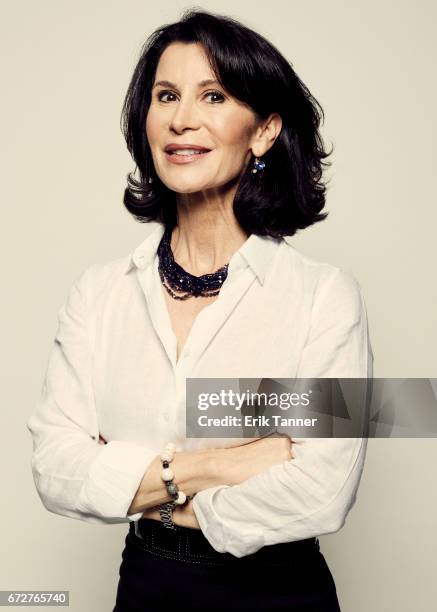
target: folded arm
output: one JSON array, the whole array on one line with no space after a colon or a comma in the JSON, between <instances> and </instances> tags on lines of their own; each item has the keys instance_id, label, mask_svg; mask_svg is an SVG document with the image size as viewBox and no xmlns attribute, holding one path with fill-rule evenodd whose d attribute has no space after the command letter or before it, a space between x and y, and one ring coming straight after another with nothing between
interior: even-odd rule
<instances>
[{"instance_id":1,"label":"folded arm","mask_svg":"<svg viewBox=\"0 0 437 612\"><path fill-rule=\"evenodd\" d=\"M95 267L91 266L72 284L66 300L58 312L58 325L43 384L36 406L26 424L32 436L33 448L31 467L36 489L45 508L54 513L94 523L121 523L140 519L145 511L171 499L161 478L162 465L157 451L145 445L121 440L105 440L99 433L92 377L93 352L90 313L92 309L92 289L95 285ZM179 488L188 495L221 483L214 461L214 449L203 449L193 452L177 452L172 464Z\"/></svg>"},{"instance_id":2,"label":"folded arm","mask_svg":"<svg viewBox=\"0 0 437 612\"><path fill-rule=\"evenodd\" d=\"M157 453L143 445L122 441L110 441L106 444L99 444L99 433L91 377L91 358L92 352L86 312L88 291L93 269L91 265L71 287L67 299L58 311L58 325L39 399L26 425L32 436L33 450L31 464L33 476L37 491L43 504L49 511L69 517L96 523L116 523L127 522L141 517L141 512L128 516L129 506L147 469Z\"/></svg>"},{"instance_id":3,"label":"folded arm","mask_svg":"<svg viewBox=\"0 0 437 612\"><path fill-rule=\"evenodd\" d=\"M341 528L355 500L365 458L367 438L293 438L293 459L277 465L235 486L221 485L199 492L193 500L193 510L205 536L217 551L231 553L238 557L254 553L263 546L302 539L334 532ZM312 313L312 324L301 358L296 377L307 378L365 378L372 377L373 356L368 334L367 316L364 301L357 281L347 273L337 269L315 296Z\"/></svg>"}]
</instances>

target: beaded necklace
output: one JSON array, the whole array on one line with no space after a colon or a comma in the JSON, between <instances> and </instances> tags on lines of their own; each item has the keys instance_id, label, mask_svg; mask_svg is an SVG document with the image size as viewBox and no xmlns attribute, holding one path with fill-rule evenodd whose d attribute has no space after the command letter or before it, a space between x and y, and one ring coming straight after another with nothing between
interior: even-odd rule
<instances>
[{"instance_id":1,"label":"beaded necklace","mask_svg":"<svg viewBox=\"0 0 437 612\"><path fill-rule=\"evenodd\" d=\"M229 263L216 271L216 272L199 276L195 276L186 271L175 262L171 248L171 230L168 226L164 232L157 250L159 259L159 264L158 269L162 284L173 299L181 300L185 300L191 297L210 297L218 294L223 283L227 277ZM182 292L186 292L182 295L176 295L175 291Z\"/></svg>"}]
</instances>

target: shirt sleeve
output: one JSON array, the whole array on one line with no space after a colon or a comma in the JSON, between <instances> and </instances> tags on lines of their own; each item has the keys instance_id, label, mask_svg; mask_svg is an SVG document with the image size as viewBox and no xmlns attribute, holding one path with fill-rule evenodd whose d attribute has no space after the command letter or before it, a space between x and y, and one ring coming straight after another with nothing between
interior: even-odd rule
<instances>
[{"instance_id":1,"label":"shirt sleeve","mask_svg":"<svg viewBox=\"0 0 437 612\"><path fill-rule=\"evenodd\" d=\"M99 431L94 398L92 375L92 344L90 340L87 304L94 266L90 266L71 286L66 300L58 311L58 324L41 391L33 411L26 424L32 436L33 448L31 467L36 489L45 508L53 513L93 523L121 523L141 519L142 511L128 516L127 512L145 473L157 453L142 445L120 440L111 440L105 444L99 443Z\"/></svg>"},{"instance_id":2,"label":"shirt sleeve","mask_svg":"<svg viewBox=\"0 0 437 612\"><path fill-rule=\"evenodd\" d=\"M193 511L206 538L217 552L229 552L237 557L253 554L263 546L309 538L338 531L344 524L348 513L354 503L365 460L367 438L297 438L293 446L293 459L273 466L269 469L235 486L221 485L198 492L193 500ZM337 268L325 284L317 291L313 303L310 331L302 353L296 377L307 378L371 378L373 374L373 354L369 339L366 309L359 284L349 273Z\"/></svg>"}]
</instances>

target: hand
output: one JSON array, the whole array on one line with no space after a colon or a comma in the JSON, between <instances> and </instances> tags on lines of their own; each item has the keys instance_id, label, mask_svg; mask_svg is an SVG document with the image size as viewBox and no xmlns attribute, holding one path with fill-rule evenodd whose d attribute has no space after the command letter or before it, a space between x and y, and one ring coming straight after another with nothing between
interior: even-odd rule
<instances>
[{"instance_id":1,"label":"hand","mask_svg":"<svg viewBox=\"0 0 437 612\"><path fill-rule=\"evenodd\" d=\"M194 529L200 529L200 526L197 520L197 518L193 510L192 500L180 506L178 506L173 510L172 519L175 524L182 527L186 527ZM153 507L145 510L141 518L156 520L160 522L162 521L158 507Z\"/></svg>"},{"instance_id":2,"label":"hand","mask_svg":"<svg viewBox=\"0 0 437 612\"><path fill-rule=\"evenodd\" d=\"M177 506L173 511L173 522L177 525L193 529L201 529L193 509L193 504L192 500L188 500L190 501L181 506Z\"/></svg>"}]
</instances>

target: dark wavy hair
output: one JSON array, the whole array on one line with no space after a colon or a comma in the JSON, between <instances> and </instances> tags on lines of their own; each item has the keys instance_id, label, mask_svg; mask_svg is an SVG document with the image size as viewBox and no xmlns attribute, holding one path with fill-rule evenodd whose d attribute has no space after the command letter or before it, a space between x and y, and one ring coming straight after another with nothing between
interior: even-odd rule
<instances>
[{"instance_id":1,"label":"dark wavy hair","mask_svg":"<svg viewBox=\"0 0 437 612\"><path fill-rule=\"evenodd\" d=\"M262 158L266 165L261 173L251 174L251 162L240 178L233 203L233 212L241 227L249 234L277 236L292 235L297 231L325 219L328 213L320 213L325 204L326 185L322 179L323 167L331 164L325 160L332 152L326 152L319 131L320 122L324 119L323 109L296 74L291 65L272 44L260 35L232 18L196 9L185 10L180 21L159 27L146 41L135 69L123 104L121 126L129 150L136 164L139 179L129 172L123 200L125 207L140 222L158 221L173 228L177 223L176 193L167 188L156 174L145 130L146 119L151 100L151 93L159 60L166 47L174 42L199 43L203 46L215 76L225 91L251 108L259 120L266 119L273 111L282 117L282 129L274 143Z\"/></svg>"}]
</instances>

